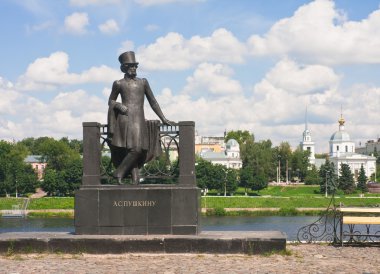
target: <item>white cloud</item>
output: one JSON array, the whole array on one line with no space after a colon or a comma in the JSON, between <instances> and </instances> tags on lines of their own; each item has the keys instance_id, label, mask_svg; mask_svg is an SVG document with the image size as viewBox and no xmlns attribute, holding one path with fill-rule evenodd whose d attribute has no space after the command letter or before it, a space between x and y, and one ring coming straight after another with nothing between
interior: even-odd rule
<instances>
[{"instance_id":1,"label":"white cloud","mask_svg":"<svg viewBox=\"0 0 380 274\"><path fill-rule=\"evenodd\" d=\"M70 0L70 2L69 2L71 6L83 7L88 6L95 6L110 5L119 4L123 1L119 0Z\"/></svg>"},{"instance_id":2,"label":"white cloud","mask_svg":"<svg viewBox=\"0 0 380 274\"><path fill-rule=\"evenodd\" d=\"M144 68L150 70L181 70L190 68L200 63L205 62L241 63L243 63L246 51L245 45L238 40L233 34L225 29L221 28L216 30L208 37L193 36L187 41L181 34L172 32L163 37L158 38L154 43L146 46L142 46L137 49L137 57Z\"/></svg>"},{"instance_id":3,"label":"white cloud","mask_svg":"<svg viewBox=\"0 0 380 274\"><path fill-rule=\"evenodd\" d=\"M335 88L339 82L339 77L331 68L320 65L311 65L301 66L295 62L287 58L285 58L276 64L274 68L264 77L275 87L279 87L290 93L300 94L322 92L327 88Z\"/></svg>"},{"instance_id":4,"label":"white cloud","mask_svg":"<svg viewBox=\"0 0 380 274\"><path fill-rule=\"evenodd\" d=\"M66 52L56 52L47 57L39 58L29 65L26 71L18 80L17 87L24 90L48 89L52 89L59 85L63 85L78 84L99 82L110 83L116 79L121 78L122 74L117 70L111 68L104 65L97 67L92 67L79 74L71 73L69 71L69 58Z\"/></svg>"},{"instance_id":5,"label":"white cloud","mask_svg":"<svg viewBox=\"0 0 380 274\"><path fill-rule=\"evenodd\" d=\"M116 33L120 31L119 27L116 21L112 19L110 19L108 20L102 24L101 23L98 27L101 32L105 34L112 34Z\"/></svg>"},{"instance_id":6,"label":"white cloud","mask_svg":"<svg viewBox=\"0 0 380 274\"><path fill-rule=\"evenodd\" d=\"M230 78L234 72L227 65L219 64L201 63L194 72L193 75L187 78L187 85L184 87L183 92L192 96L201 94L210 93L213 95L224 95L229 94L232 96L242 92L242 88L239 82Z\"/></svg>"},{"instance_id":7,"label":"white cloud","mask_svg":"<svg viewBox=\"0 0 380 274\"><path fill-rule=\"evenodd\" d=\"M22 95L16 91L13 91L16 97L8 101L8 105L13 107L13 113L8 112L7 115L11 114L13 115L8 117L4 115L0 120L0 133L3 139L13 140L13 138L20 139L32 136L50 136L58 138L65 136L72 138L82 138L82 122L91 121L106 123L107 109L107 100L90 94L83 90L75 90L77 91L60 93L51 100L47 102L43 102L36 98L26 95ZM0 90L1 94L4 91Z\"/></svg>"},{"instance_id":8,"label":"white cloud","mask_svg":"<svg viewBox=\"0 0 380 274\"><path fill-rule=\"evenodd\" d=\"M319 65L302 66L288 59L284 59L275 65L254 87L253 91L249 96L242 93L231 94L222 92L215 96L209 96L211 87L202 81L204 75L202 69L209 72L212 79L221 72L219 65L203 64L199 66L191 77L184 89L189 88L188 93L175 94L167 87L156 97L165 115L169 119L178 121L191 120L196 121L196 130L203 135L222 135L223 129L232 130L242 129L252 131L258 140L265 139L271 139L275 146L282 141L289 141L294 149L301 140L304 127L304 121L305 107L308 106L309 126L312 132L317 148L317 152L328 152L328 141L330 137L338 128L338 120L340 113L340 105L343 104L343 112L347 122L345 127L351 134L353 140L374 138L378 133L378 127L380 88L361 86L351 88L340 89L339 84L343 78L330 68ZM201 94L196 96L190 91L190 87L195 89L202 86ZM146 112L149 119L157 119L156 115L147 107ZM224 76L229 79L231 71Z\"/></svg>"},{"instance_id":9,"label":"white cloud","mask_svg":"<svg viewBox=\"0 0 380 274\"><path fill-rule=\"evenodd\" d=\"M380 18L380 10L373 11L367 18L360 21L348 21L346 15L335 8L333 1L327 0L317 0L302 6L291 17L280 20L272 26L270 30L263 36L255 35L251 36L248 42L252 54L257 56L274 55L289 55L300 60L329 64L362 63L380 63L380 30L379 26Z\"/></svg>"},{"instance_id":10,"label":"white cloud","mask_svg":"<svg viewBox=\"0 0 380 274\"><path fill-rule=\"evenodd\" d=\"M86 33L88 29L86 29L89 24L89 20L88 15L89 14L85 13L74 12L74 13L66 17L64 21L64 29L69 33L77 35L81 35Z\"/></svg>"},{"instance_id":11,"label":"white cloud","mask_svg":"<svg viewBox=\"0 0 380 274\"><path fill-rule=\"evenodd\" d=\"M159 26L154 24L149 24L147 25L146 25L144 29L149 32L151 32L155 31L159 29Z\"/></svg>"},{"instance_id":12,"label":"white cloud","mask_svg":"<svg viewBox=\"0 0 380 274\"><path fill-rule=\"evenodd\" d=\"M26 28L27 32L30 33L42 31L47 30L53 27L56 24L52 21L46 21L44 22L39 24L33 25L27 25Z\"/></svg>"},{"instance_id":13,"label":"white cloud","mask_svg":"<svg viewBox=\"0 0 380 274\"><path fill-rule=\"evenodd\" d=\"M133 51L135 46L134 47L134 42L129 40L125 40L127 41L122 42L122 44L120 48L118 49L118 53L120 54L127 51Z\"/></svg>"}]
</instances>

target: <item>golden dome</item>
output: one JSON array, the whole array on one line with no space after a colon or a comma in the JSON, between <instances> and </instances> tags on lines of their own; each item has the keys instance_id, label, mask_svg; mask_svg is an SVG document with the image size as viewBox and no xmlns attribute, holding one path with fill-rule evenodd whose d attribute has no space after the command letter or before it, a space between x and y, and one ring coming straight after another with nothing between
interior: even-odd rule
<instances>
[{"instance_id":1,"label":"golden dome","mask_svg":"<svg viewBox=\"0 0 380 274\"><path fill-rule=\"evenodd\" d=\"M340 118L338 121L340 126L344 125L345 121L343 117L342 118L342 114Z\"/></svg>"}]
</instances>

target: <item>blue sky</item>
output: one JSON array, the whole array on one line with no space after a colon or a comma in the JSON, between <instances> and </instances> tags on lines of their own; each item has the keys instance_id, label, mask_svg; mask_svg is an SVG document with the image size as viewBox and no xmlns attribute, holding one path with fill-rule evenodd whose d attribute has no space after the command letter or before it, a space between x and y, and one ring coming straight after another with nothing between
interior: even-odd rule
<instances>
[{"instance_id":1,"label":"blue sky","mask_svg":"<svg viewBox=\"0 0 380 274\"><path fill-rule=\"evenodd\" d=\"M300 142L304 128L306 105L308 109L308 123L318 152L327 152L329 138L338 128L338 119L342 108L347 130L358 143L379 137L380 78L378 74L380 66L380 1L330 0L303 1L251 0L74 0L60 1L38 0L1 0L0 32L2 37L0 59L0 138L7 140L44 136L81 138L83 121L106 122L107 101L113 81L122 77L117 58L123 51L134 50L140 63L138 75L147 78L167 118L174 120L195 120L199 135L222 135L225 130L248 130L254 133L257 140L271 139L275 145L286 140L294 147ZM156 118L147 106L146 118Z\"/></svg>"}]
</instances>

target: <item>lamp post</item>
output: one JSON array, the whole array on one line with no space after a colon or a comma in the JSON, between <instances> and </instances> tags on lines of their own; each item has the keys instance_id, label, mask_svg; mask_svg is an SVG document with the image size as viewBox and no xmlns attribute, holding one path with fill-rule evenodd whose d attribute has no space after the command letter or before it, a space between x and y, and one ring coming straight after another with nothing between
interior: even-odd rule
<instances>
[{"instance_id":1,"label":"lamp post","mask_svg":"<svg viewBox=\"0 0 380 274\"><path fill-rule=\"evenodd\" d=\"M281 179L281 166L280 161L281 157L282 156L278 155L278 183L280 183Z\"/></svg>"},{"instance_id":2,"label":"lamp post","mask_svg":"<svg viewBox=\"0 0 380 274\"><path fill-rule=\"evenodd\" d=\"M203 191L202 192L204 196L205 205L205 209L207 213L207 207L206 198L208 191L208 189L206 188L201 190Z\"/></svg>"},{"instance_id":3,"label":"lamp post","mask_svg":"<svg viewBox=\"0 0 380 274\"><path fill-rule=\"evenodd\" d=\"M292 168L290 167L287 169L289 170L289 174L290 182L292 182Z\"/></svg>"},{"instance_id":4,"label":"lamp post","mask_svg":"<svg viewBox=\"0 0 380 274\"><path fill-rule=\"evenodd\" d=\"M299 173L300 170L298 168L296 169L297 173L297 178L298 184L300 182Z\"/></svg>"},{"instance_id":5,"label":"lamp post","mask_svg":"<svg viewBox=\"0 0 380 274\"><path fill-rule=\"evenodd\" d=\"M289 182L289 177L288 174L289 176L288 171L288 161L286 158L286 184L290 183Z\"/></svg>"},{"instance_id":6,"label":"lamp post","mask_svg":"<svg viewBox=\"0 0 380 274\"><path fill-rule=\"evenodd\" d=\"M226 190L227 180L227 176L228 170L225 170L225 174L224 187L224 195L226 198Z\"/></svg>"}]
</instances>

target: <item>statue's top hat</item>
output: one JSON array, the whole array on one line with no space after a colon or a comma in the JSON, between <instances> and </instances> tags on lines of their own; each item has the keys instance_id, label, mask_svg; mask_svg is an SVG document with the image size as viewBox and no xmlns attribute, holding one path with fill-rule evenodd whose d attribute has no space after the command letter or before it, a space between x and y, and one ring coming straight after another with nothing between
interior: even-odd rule
<instances>
[{"instance_id":1,"label":"statue's top hat","mask_svg":"<svg viewBox=\"0 0 380 274\"><path fill-rule=\"evenodd\" d=\"M118 59L121 64L138 64L135 59L135 53L133 51L129 51L121 54Z\"/></svg>"}]
</instances>

